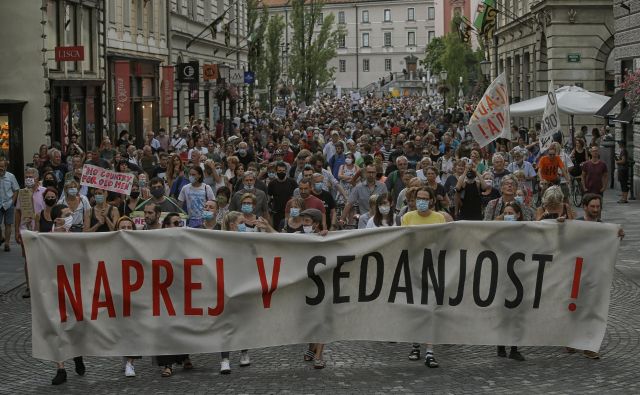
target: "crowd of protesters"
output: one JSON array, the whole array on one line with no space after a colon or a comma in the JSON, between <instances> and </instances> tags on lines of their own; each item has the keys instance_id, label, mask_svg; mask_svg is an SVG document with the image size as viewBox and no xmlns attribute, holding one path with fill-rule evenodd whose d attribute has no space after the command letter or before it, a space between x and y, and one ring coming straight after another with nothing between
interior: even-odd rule
<instances>
[{"instance_id":1,"label":"crowd of protesters","mask_svg":"<svg viewBox=\"0 0 640 395\"><path fill-rule=\"evenodd\" d=\"M18 182L7 170L7 162L0 159L0 221L3 225L4 247L7 252L12 231L21 246L21 230L28 229L43 232L103 232L140 229L149 230L184 226L222 231L312 233L323 235L329 231L442 223L459 220L514 221L581 219L600 222L603 192L607 189L609 169L599 157L599 131L595 128L587 145L585 129L577 133L571 151L557 141L546 152L540 152L537 130L513 127L511 139L499 139L481 148L467 128L470 112L434 108L423 98L364 98L356 101L326 97L303 109L290 102L283 119L257 109L231 120L226 127L220 122L211 128L199 119L170 131L146 132L145 141L135 145L126 129L119 132L115 141L106 136L97 149L83 149L74 135L65 151L42 145L25 171L25 188L33 189L34 218L23 218L17 198ZM80 182L84 163L136 175L129 196L85 186ZM175 363L193 369L188 355L157 356L163 377L171 377ZM619 203L627 203L627 151L622 143L616 161L623 194ZM578 218L569 201L571 179L578 178L583 194L584 217ZM310 344L303 358L323 369L322 344ZM507 356L505 346L498 347L497 355L520 361L525 359L514 345ZM429 368L439 367L432 346L427 343L424 361ZM124 357L125 376L135 376L134 357ZM64 363L60 361L53 385L66 381ZM229 352L222 353L221 373L230 373ZM410 349L409 359L421 360L419 343ZM82 356L74 359L77 374L85 373ZM251 365L247 349L241 352L240 366ZM599 358L597 353L585 351L587 358ZM136 212L143 221L134 221ZM23 296L30 297L28 286Z\"/></svg>"}]
</instances>

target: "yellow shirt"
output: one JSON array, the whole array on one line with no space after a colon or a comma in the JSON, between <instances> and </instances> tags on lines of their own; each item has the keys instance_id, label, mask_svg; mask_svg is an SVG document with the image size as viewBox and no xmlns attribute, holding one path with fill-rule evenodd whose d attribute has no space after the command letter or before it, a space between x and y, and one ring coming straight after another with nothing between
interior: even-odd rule
<instances>
[{"instance_id":1,"label":"yellow shirt","mask_svg":"<svg viewBox=\"0 0 640 395\"><path fill-rule=\"evenodd\" d=\"M417 210L408 212L402 216L401 222L401 226L410 226L432 224L446 223L445 217L441 214L437 212L433 211L426 217L420 215Z\"/></svg>"}]
</instances>

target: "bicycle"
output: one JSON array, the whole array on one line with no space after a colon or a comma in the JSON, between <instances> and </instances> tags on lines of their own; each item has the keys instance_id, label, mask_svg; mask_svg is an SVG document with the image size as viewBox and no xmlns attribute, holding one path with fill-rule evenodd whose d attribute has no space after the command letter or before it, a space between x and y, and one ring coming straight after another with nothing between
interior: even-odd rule
<instances>
[{"instance_id":1,"label":"bicycle","mask_svg":"<svg viewBox=\"0 0 640 395\"><path fill-rule=\"evenodd\" d=\"M571 199L575 207L581 207L582 204L583 192L581 180L581 176L576 177L571 177L571 184L570 189Z\"/></svg>"}]
</instances>

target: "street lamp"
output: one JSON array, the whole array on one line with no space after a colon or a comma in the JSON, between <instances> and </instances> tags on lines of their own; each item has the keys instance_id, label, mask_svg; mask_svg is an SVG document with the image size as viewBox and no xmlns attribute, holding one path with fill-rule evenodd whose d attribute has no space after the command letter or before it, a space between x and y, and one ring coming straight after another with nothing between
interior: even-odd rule
<instances>
[{"instance_id":1,"label":"street lamp","mask_svg":"<svg viewBox=\"0 0 640 395\"><path fill-rule=\"evenodd\" d=\"M488 79L489 73L490 75L491 62L489 62L489 61L485 59L481 61L480 64L481 73Z\"/></svg>"},{"instance_id":2,"label":"street lamp","mask_svg":"<svg viewBox=\"0 0 640 395\"><path fill-rule=\"evenodd\" d=\"M425 76L422 77L423 91L423 96L424 96L428 95L426 93L426 87L427 77Z\"/></svg>"},{"instance_id":3,"label":"street lamp","mask_svg":"<svg viewBox=\"0 0 640 395\"><path fill-rule=\"evenodd\" d=\"M446 108L446 105L447 83L446 79L447 81L448 74L446 70L442 70L440 73L440 78L442 82L444 87L443 92L444 107Z\"/></svg>"},{"instance_id":4,"label":"street lamp","mask_svg":"<svg viewBox=\"0 0 640 395\"><path fill-rule=\"evenodd\" d=\"M294 101L296 97L295 92L295 79L292 79L291 82L291 97Z\"/></svg>"},{"instance_id":5,"label":"street lamp","mask_svg":"<svg viewBox=\"0 0 640 395\"><path fill-rule=\"evenodd\" d=\"M319 82L320 84L319 80L316 79L315 84L316 82L316 98L319 98L320 94L319 96Z\"/></svg>"}]
</instances>

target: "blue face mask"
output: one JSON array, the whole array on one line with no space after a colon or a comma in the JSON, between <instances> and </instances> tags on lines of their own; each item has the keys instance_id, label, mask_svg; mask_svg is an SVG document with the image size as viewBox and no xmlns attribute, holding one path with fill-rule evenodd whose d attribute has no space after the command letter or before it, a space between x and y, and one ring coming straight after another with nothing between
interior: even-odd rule
<instances>
[{"instance_id":1,"label":"blue face mask","mask_svg":"<svg viewBox=\"0 0 640 395\"><path fill-rule=\"evenodd\" d=\"M209 220L213 219L213 213L209 211L203 211L202 214L202 218L205 220Z\"/></svg>"},{"instance_id":2,"label":"blue face mask","mask_svg":"<svg viewBox=\"0 0 640 395\"><path fill-rule=\"evenodd\" d=\"M322 182L318 182L314 184L314 187L316 191L321 191L323 187L324 184Z\"/></svg>"},{"instance_id":3,"label":"blue face mask","mask_svg":"<svg viewBox=\"0 0 640 395\"><path fill-rule=\"evenodd\" d=\"M198 179L197 178L196 176L189 176L189 180L191 184L192 184L196 183Z\"/></svg>"},{"instance_id":4,"label":"blue face mask","mask_svg":"<svg viewBox=\"0 0 640 395\"><path fill-rule=\"evenodd\" d=\"M521 205L524 203L524 197L522 196L515 196L515 198L514 198L517 203Z\"/></svg>"},{"instance_id":5,"label":"blue face mask","mask_svg":"<svg viewBox=\"0 0 640 395\"><path fill-rule=\"evenodd\" d=\"M515 215L509 214L505 214L503 218L505 222L506 221L516 221Z\"/></svg>"},{"instance_id":6,"label":"blue face mask","mask_svg":"<svg viewBox=\"0 0 640 395\"><path fill-rule=\"evenodd\" d=\"M290 208L290 215L291 217L295 217L299 216L300 212L300 209L298 208Z\"/></svg>"},{"instance_id":7,"label":"blue face mask","mask_svg":"<svg viewBox=\"0 0 640 395\"><path fill-rule=\"evenodd\" d=\"M103 195L95 195L94 198L96 203L100 204L104 202L105 200L105 196Z\"/></svg>"},{"instance_id":8,"label":"blue face mask","mask_svg":"<svg viewBox=\"0 0 640 395\"><path fill-rule=\"evenodd\" d=\"M237 225L237 231L240 232L246 232L247 228L246 229L246 224L244 223L242 223Z\"/></svg>"},{"instance_id":9,"label":"blue face mask","mask_svg":"<svg viewBox=\"0 0 640 395\"><path fill-rule=\"evenodd\" d=\"M242 213L249 214L253 212L253 205L251 204L242 204L241 209Z\"/></svg>"},{"instance_id":10,"label":"blue face mask","mask_svg":"<svg viewBox=\"0 0 640 395\"><path fill-rule=\"evenodd\" d=\"M269 178L272 179L276 178L276 173L272 172L269 172L268 175Z\"/></svg>"},{"instance_id":11,"label":"blue face mask","mask_svg":"<svg viewBox=\"0 0 640 395\"><path fill-rule=\"evenodd\" d=\"M428 211L429 207L429 201L424 199L419 199L417 200L416 201L416 207L419 212L424 212Z\"/></svg>"}]
</instances>

